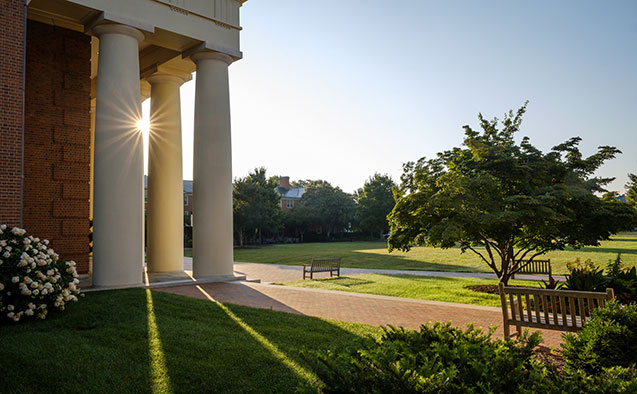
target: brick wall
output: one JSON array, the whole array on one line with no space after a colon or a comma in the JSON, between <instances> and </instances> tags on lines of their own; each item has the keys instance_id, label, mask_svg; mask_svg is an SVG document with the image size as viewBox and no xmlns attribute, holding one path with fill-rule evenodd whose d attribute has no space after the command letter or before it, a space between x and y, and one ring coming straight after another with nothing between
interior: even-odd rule
<instances>
[{"instance_id":1,"label":"brick wall","mask_svg":"<svg viewBox=\"0 0 637 394\"><path fill-rule=\"evenodd\" d=\"M33 235L50 240L52 246L62 258L76 260L79 273L88 273L89 253L88 236L89 232L90 118L90 37L81 33L28 20L27 32L24 179L24 228Z\"/></svg>"},{"instance_id":2,"label":"brick wall","mask_svg":"<svg viewBox=\"0 0 637 394\"><path fill-rule=\"evenodd\" d=\"M0 223L18 227L20 223L21 156L22 110L23 60L24 20L24 0L2 0L0 8Z\"/></svg>"}]
</instances>

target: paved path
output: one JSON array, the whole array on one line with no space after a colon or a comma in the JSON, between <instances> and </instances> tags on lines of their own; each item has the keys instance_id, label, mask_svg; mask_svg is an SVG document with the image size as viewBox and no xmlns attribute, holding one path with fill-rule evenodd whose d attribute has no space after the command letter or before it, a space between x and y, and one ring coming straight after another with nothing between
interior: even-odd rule
<instances>
[{"instance_id":1,"label":"paved path","mask_svg":"<svg viewBox=\"0 0 637 394\"><path fill-rule=\"evenodd\" d=\"M245 282L233 283L209 283L198 286L189 285L161 288L155 290L204 299L210 297L218 302L243 305L317 317L376 325L391 325L417 329L420 325L429 321L451 321L455 326L463 327L468 323L474 322L476 326L487 327L501 324L501 312L499 308L393 297L314 289L297 288ZM560 333L556 331L543 331L544 345L557 346L560 342ZM495 334L495 338L502 338L502 329L499 327Z\"/></svg>"},{"instance_id":2,"label":"paved path","mask_svg":"<svg viewBox=\"0 0 637 394\"><path fill-rule=\"evenodd\" d=\"M248 280L259 280L263 283L270 283L292 281L303 279L302 270L302 266L235 262L234 267L235 274L246 275ZM392 275L406 275L448 277L477 278L497 279L496 275L491 273L459 272L427 271L401 270L375 269L349 268L341 268L341 275L383 274ZM546 275L516 275L516 279L535 280L547 280ZM184 269L188 270L192 270L192 258L188 257L184 257ZM315 274L317 278L329 276L328 273ZM564 276L556 275L555 279L563 281Z\"/></svg>"}]
</instances>

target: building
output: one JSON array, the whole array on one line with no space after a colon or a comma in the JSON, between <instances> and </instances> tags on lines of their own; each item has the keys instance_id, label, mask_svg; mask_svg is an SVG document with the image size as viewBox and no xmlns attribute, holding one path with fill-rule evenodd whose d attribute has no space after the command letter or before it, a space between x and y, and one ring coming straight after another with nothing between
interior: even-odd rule
<instances>
[{"instance_id":1,"label":"building","mask_svg":"<svg viewBox=\"0 0 637 394\"><path fill-rule=\"evenodd\" d=\"M149 147L147 254L147 272L158 274L183 271L183 221L184 205L179 87L196 71L194 174L196 202L192 208L195 216L193 276L199 277L232 275L232 186L228 66L242 57L239 42L240 35L239 14L244 0L2 0L0 8L0 223L25 228L30 234L48 239L62 258L76 260L80 274L90 275L95 286L122 286L142 284L144 257L144 193L142 136L137 124L141 117L141 100L151 98L151 128ZM93 220L93 256L89 259L89 220Z\"/></svg>"},{"instance_id":2,"label":"building","mask_svg":"<svg viewBox=\"0 0 637 394\"><path fill-rule=\"evenodd\" d=\"M280 200L281 208L284 210L293 209L296 203L300 200L303 195L305 191L305 187L290 187L289 176L283 176L279 178L279 186L275 187L275 191L281 196Z\"/></svg>"}]
</instances>

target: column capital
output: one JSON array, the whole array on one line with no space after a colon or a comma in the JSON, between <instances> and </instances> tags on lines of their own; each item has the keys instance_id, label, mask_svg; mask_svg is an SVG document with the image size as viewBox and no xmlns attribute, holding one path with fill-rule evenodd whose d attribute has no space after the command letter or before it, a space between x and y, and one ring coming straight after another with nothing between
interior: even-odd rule
<instances>
[{"instance_id":1,"label":"column capital","mask_svg":"<svg viewBox=\"0 0 637 394\"><path fill-rule=\"evenodd\" d=\"M147 82L153 85L159 83L170 83L175 84L179 86L188 81L192 78L190 74L179 74L163 72L157 72L145 78Z\"/></svg>"},{"instance_id":2,"label":"column capital","mask_svg":"<svg viewBox=\"0 0 637 394\"><path fill-rule=\"evenodd\" d=\"M129 36L135 38L139 42L143 41L145 37L143 33L139 30L130 26L121 24L100 24L92 28L92 33L99 37L105 34L120 34Z\"/></svg>"},{"instance_id":3,"label":"column capital","mask_svg":"<svg viewBox=\"0 0 637 394\"><path fill-rule=\"evenodd\" d=\"M235 60L229 55L219 52L208 50L202 50L204 51L199 51L190 55L190 58L196 63L202 60L217 60L222 61L229 65Z\"/></svg>"}]
</instances>

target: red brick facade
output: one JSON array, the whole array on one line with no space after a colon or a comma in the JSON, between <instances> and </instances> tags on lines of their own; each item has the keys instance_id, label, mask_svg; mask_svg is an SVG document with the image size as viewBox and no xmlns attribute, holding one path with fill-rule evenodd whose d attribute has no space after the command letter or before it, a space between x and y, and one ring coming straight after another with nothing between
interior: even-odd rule
<instances>
[{"instance_id":1,"label":"red brick facade","mask_svg":"<svg viewBox=\"0 0 637 394\"><path fill-rule=\"evenodd\" d=\"M30 234L50 240L52 246L62 258L75 260L78 264L78 273L87 273L89 266L89 243L90 111L90 37L80 33L28 20L27 31L27 41L24 172L23 209L23 226Z\"/></svg>"},{"instance_id":2,"label":"red brick facade","mask_svg":"<svg viewBox=\"0 0 637 394\"><path fill-rule=\"evenodd\" d=\"M0 9L0 224L15 226L20 225L21 183L22 132L23 72L24 12L24 0L3 0Z\"/></svg>"}]
</instances>

